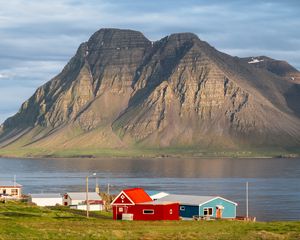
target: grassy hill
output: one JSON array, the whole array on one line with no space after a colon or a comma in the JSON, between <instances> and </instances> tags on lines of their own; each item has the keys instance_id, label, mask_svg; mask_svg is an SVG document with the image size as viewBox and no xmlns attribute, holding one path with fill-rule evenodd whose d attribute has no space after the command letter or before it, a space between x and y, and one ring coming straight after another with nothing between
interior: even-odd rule
<instances>
[{"instance_id":1,"label":"grassy hill","mask_svg":"<svg viewBox=\"0 0 300 240\"><path fill-rule=\"evenodd\" d=\"M13 146L0 149L0 157L16 157L25 158L29 157L38 158L78 158L83 157L87 158L110 157L205 157L227 157L231 158L264 157L300 157L300 148L264 148L232 149L209 148L189 147L176 147L154 148L139 147L135 148L120 148L116 149L108 148L98 148L94 147L82 149L78 148L72 148L68 149L63 147L59 148L53 148L49 149L45 148L24 148L20 146L16 147Z\"/></svg>"},{"instance_id":2,"label":"grassy hill","mask_svg":"<svg viewBox=\"0 0 300 240\"><path fill-rule=\"evenodd\" d=\"M43 208L30 205L25 203L9 202L5 204L0 202L0 239L6 240L11 239L80 239L182 239L225 239L245 239L249 240L254 239L278 239L282 240L287 239L300 239L300 222L271 222L267 223L261 222L252 223L232 221L213 221L207 222L203 221L199 222L193 221L159 221L151 222L135 221L131 222L117 221L113 221L111 213L103 212L93 213L90 219L86 219L83 212L62 207L48 208Z\"/></svg>"}]
</instances>

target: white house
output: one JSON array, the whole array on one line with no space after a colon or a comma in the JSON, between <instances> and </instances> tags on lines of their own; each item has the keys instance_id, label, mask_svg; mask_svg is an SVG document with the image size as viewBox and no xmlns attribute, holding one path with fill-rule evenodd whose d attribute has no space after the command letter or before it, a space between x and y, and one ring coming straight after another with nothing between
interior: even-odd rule
<instances>
[{"instance_id":1,"label":"white house","mask_svg":"<svg viewBox=\"0 0 300 240\"><path fill-rule=\"evenodd\" d=\"M3 197L7 197L20 198L22 194L22 185L19 184L15 182L11 181L0 181L0 197L5 196Z\"/></svg>"},{"instance_id":2,"label":"white house","mask_svg":"<svg viewBox=\"0 0 300 240\"><path fill-rule=\"evenodd\" d=\"M51 206L62 205L63 203L62 195L58 193L44 193L40 194L30 194L30 202L34 203L38 206Z\"/></svg>"},{"instance_id":3,"label":"white house","mask_svg":"<svg viewBox=\"0 0 300 240\"><path fill-rule=\"evenodd\" d=\"M81 210L86 210L86 192L67 192L69 193L65 193L63 199L63 205L65 206L69 206L72 208L78 209ZM100 211L104 209L104 203L102 199L97 192L89 192L88 197L89 207L90 211Z\"/></svg>"}]
</instances>

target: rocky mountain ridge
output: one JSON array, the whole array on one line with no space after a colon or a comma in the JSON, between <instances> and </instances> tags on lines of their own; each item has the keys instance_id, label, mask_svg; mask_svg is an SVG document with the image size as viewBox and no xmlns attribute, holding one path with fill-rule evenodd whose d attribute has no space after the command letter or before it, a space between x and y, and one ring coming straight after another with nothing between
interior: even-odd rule
<instances>
[{"instance_id":1,"label":"rocky mountain ridge","mask_svg":"<svg viewBox=\"0 0 300 240\"><path fill-rule=\"evenodd\" d=\"M17 114L4 122L1 129L0 144L3 148L14 146L25 148L64 149L101 148L168 147L184 146L201 147L213 146L224 148L242 148L246 146L300 146L300 110L299 106L300 97L297 70L285 64L276 67L275 61L265 57L254 59L232 57L218 51L192 33L173 34L155 42L148 40L142 33L130 30L110 29L100 29L86 42L81 44L75 55L58 75L37 90L32 97L23 104Z\"/></svg>"}]
</instances>

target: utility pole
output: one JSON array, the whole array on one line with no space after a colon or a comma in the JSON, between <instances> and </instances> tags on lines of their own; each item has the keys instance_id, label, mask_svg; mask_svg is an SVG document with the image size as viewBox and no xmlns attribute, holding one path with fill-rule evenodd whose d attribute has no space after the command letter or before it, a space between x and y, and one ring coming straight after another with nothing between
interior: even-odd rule
<instances>
[{"instance_id":1,"label":"utility pole","mask_svg":"<svg viewBox=\"0 0 300 240\"><path fill-rule=\"evenodd\" d=\"M89 201L88 196L89 192L88 181L88 175L86 178L86 217L89 218Z\"/></svg>"},{"instance_id":2,"label":"utility pole","mask_svg":"<svg viewBox=\"0 0 300 240\"><path fill-rule=\"evenodd\" d=\"M107 195L111 194L110 193L110 184L108 182L107 187Z\"/></svg>"},{"instance_id":3,"label":"utility pole","mask_svg":"<svg viewBox=\"0 0 300 240\"><path fill-rule=\"evenodd\" d=\"M248 189L249 185L248 187L248 182L246 182L246 217L248 221L249 215L249 204L248 195L249 197L248 193Z\"/></svg>"},{"instance_id":4,"label":"utility pole","mask_svg":"<svg viewBox=\"0 0 300 240\"><path fill-rule=\"evenodd\" d=\"M89 207L90 209L89 201L89 197L88 194L89 196L89 191L88 180L89 182L88 178L94 176L96 176L96 173L91 174L93 175L86 176L86 217L89 218Z\"/></svg>"},{"instance_id":5,"label":"utility pole","mask_svg":"<svg viewBox=\"0 0 300 240\"><path fill-rule=\"evenodd\" d=\"M96 176L96 183L95 192L99 194L100 194L100 188L98 183L98 179Z\"/></svg>"}]
</instances>

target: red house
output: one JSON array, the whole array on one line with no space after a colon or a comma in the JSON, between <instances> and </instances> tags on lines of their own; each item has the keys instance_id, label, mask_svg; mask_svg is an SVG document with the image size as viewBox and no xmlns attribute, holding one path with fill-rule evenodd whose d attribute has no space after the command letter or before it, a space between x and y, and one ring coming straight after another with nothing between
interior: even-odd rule
<instances>
[{"instance_id":1,"label":"red house","mask_svg":"<svg viewBox=\"0 0 300 240\"><path fill-rule=\"evenodd\" d=\"M126 219L127 220L179 220L179 203L167 202L157 202L153 201L147 193L143 189L139 188L133 188L124 190L114 199L111 205L113 206L113 219L116 220Z\"/></svg>"}]
</instances>

